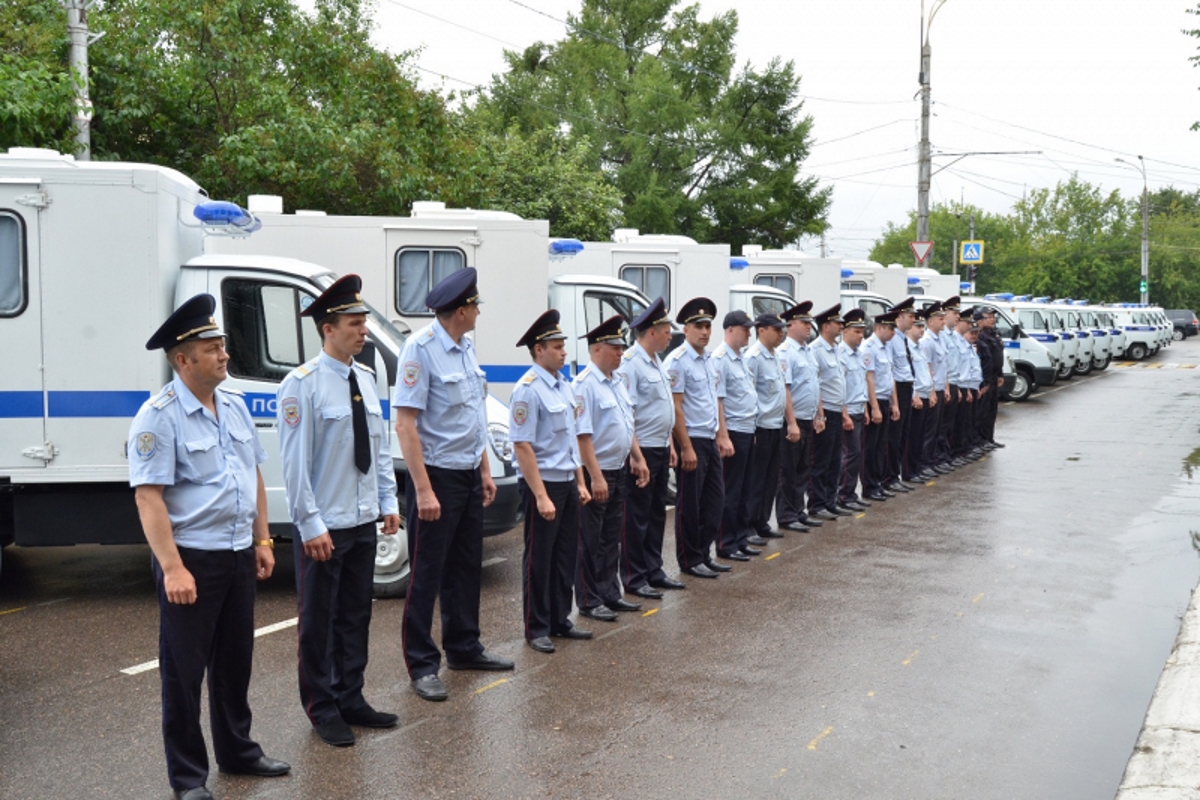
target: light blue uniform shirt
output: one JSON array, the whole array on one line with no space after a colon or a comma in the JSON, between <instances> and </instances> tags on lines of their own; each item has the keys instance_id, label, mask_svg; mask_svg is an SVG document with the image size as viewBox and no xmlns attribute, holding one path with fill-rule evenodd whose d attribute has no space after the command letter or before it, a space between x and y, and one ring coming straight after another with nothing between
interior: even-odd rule
<instances>
[{"instance_id":1,"label":"light blue uniform shirt","mask_svg":"<svg viewBox=\"0 0 1200 800\"><path fill-rule=\"evenodd\" d=\"M726 427L728 431L753 434L755 429L758 410L758 402L753 380L747 371L747 364L743 357L736 349L723 342L714 351L709 363L716 380L716 396L723 401Z\"/></svg>"},{"instance_id":2,"label":"light blue uniform shirt","mask_svg":"<svg viewBox=\"0 0 1200 800\"><path fill-rule=\"evenodd\" d=\"M841 412L845 402L846 390L845 368L838 354L837 346L829 344L825 339L819 337L810 348L813 352L820 386L820 398L824 410Z\"/></svg>"},{"instance_id":3,"label":"light blue uniform shirt","mask_svg":"<svg viewBox=\"0 0 1200 800\"><path fill-rule=\"evenodd\" d=\"M668 448L675 417L675 409L669 386L670 381L658 357L650 354L638 343L623 353L622 363L617 372L626 386L629 398L634 411L635 432L640 447Z\"/></svg>"},{"instance_id":4,"label":"light blue uniform shirt","mask_svg":"<svg viewBox=\"0 0 1200 800\"><path fill-rule=\"evenodd\" d=\"M845 401L845 410L852 415L863 414L868 400L866 380L866 364L864 358L865 354L862 344L856 349L843 342L839 345L838 354L844 365L846 390Z\"/></svg>"},{"instance_id":5,"label":"light blue uniform shirt","mask_svg":"<svg viewBox=\"0 0 1200 800\"><path fill-rule=\"evenodd\" d=\"M959 349L958 344L956 340L961 338L953 331L947 329L943 334L943 340L946 345L947 382L954 385L958 385L958 379L960 364L963 354Z\"/></svg>"},{"instance_id":6,"label":"light blue uniform shirt","mask_svg":"<svg viewBox=\"0 0 1200 800\"><path fill-rule=\"evenodd\" d=\"M933 373L933 384L936 391L944 391L946 387L947 372L946 357L946 344L939 334L927 330L919 344L931 366Z\"/></svg>"},{"instance_id":7,"label":"light blue uniform shirt","mask_svg":"<svg viewBox=\"0 0 1200 800\"><path fill-rule=\"evenodd\" d=\"M868 339L861 349L865 348L863 359L867 370L872 373L875 387L876 400L891 400L894 386L893 368L891 358L890 343L884 344L877 335Z\"/></svg>"},{"instance_id":8,"label":"light blue uniform shirt","mask_svg":"<svg viewBox=\"0 0 1200 800\"><path fill-rule=\"evenodd\" d=\"M969 377L971 346L962 335L955 331L952 335L950 341L956 355L954 364L956 369L950 379L953 384L959 386L965 386Z\"/></svg>"},{"instance_id":9,"label":"light blue uniform shirt","mask_svg":"<svg viewBox=\"0 0 1200 800\"><path fill-rule=\"evenodd\" d=\"M907 336L897 329L896 334L888 344L889 350L892 355L893 374L896 382L914 382L914 377L907 353L918 346L911 343Z\"/></svg>"},{"instance_id":10,"label":"light blue uniform shirt","mask_svg":"<svg viewBox=\"0 0 1200 800\"><path fill-rule=\"evenodd\" d=\"M267 459L248 410L241 398L221 390L215 392L216 417L204 407L178 376L153 398L144 403L131 424L127 447L130 486L151 485L164 486L163 494L176 546L202 550L240 550L252 546L252 527L257 515L257 465Z\"/></svg>"},{"instance_id":11,"label":"light blue uniform shirt","mask_svg":"<svg viewBox=\"0 0 1200 800\"><path fill-rule=\"evenodd\" d=\"M715 438L718 427L718 411L715 373L709 369L708 362L711 358L707 352L699 353L686 342L669 354L664 365L670 380L672 394L683 394L682 405L685 425L689 437L704 438Z\"/></svg>"},{"instance_id":12,"label":"light blue uniform shirt","mask_svg":"<svg viewBox=\"0 0 1200 800\"><path fill-rule=\"evenodd\" d=\"M600 470L616 470L623 467L630 453L634 434L633 410L623 381L614 373L611 378L606 378L601 370L593 363L576 375L572 384L576 405L576 435L590 435Z\"/></svg>"},{"instance_id":13,"label":"light blue uniform shirt","mask_svg":"<svg viewBox=\"0 0 1200 800\"><path fill-rule=\"evenodd\" d=\"M965 383L966 387L972 389L979 389L983 382L983 378L980 359L978 354L977 347L968 343L968 371Z\"/></svg>"},{"instance_id":14,"label":"light blue uniform shirt","mask_svg":"<svg viewBox=\"0 0 1200 800\"><path fill-rule=\"evenodd\" d=\"M532 447L542 482L561 482L575 480L575 471L581 466L575 425L577 411L575 397L568 382L559 374L552 374L535 363L518 382L511 397L510 410L510 437L512 442L528 442ZM519 464L516 472L520 476Z\"/></svg>"},{"instance_id":15,"label":"light blue uniform shirt","mask_svg":"<svg viewBox=\"0 0 1200 800\"><path fill-rule=\"evenodd\" d=\"M910 342L910 350L913 362L914 380L914 393L926 401L933 389L933 381L928 358L919 344L914 344Z\"/></svg>"},{"instance_id":16,"label":"light blue uniform shirt","mask_svg":"<svg viewBox=\"0 0 1200 800\"><path fill-rule=\"evenodd\" d=\"M789 380L785 375L782 363L777 354L765 346L760 341L756 341L747 348L745 355L746 369L754 383L757 394L758 408L756 426L764 429L777 430L783 427L787 402L786 386Z\"/></svg>"},{"instance_id":17,"label":"light blue uniform shirt","mask_svg":"<svg viewBox=\"0 0 1200 800\"><path fill-rule=\"evenodd\" d=\"M790 388L794 415L797 420L812 421L815 417L820 397L820 386L813 354L811 347L787 336L781 345L776 349L776 353L785 369L785 379Z\"/></svg>"},{"instance_id":18,"label":"light blue uniform shirt","mask_svg":"<svg viewBox=\"0 0 1200 800\"><path fill-rule=\"evenodd\" d=\"M331 530L344 530L375 521L382 515L399 514L394 468L373 371L355 361L356 377L366 414L373 468L361 474L354 463L354 439L349 379L351 366L323 353L289 373L279 387L277 420L289 515L305 543Z\"/></svg>"},{"instance_id":19,"label":"light blue uniform shirt","mask_svg":"<svg viewBox=\"0 0 1200 800\"><path fill-rule=\"evenodd\" d=\"M472 339L465 334L457 345L439 322L435 321L408 338L399 358L400 369L392 400L393 407L418 409L416 428L421 444L423 461L428 466L458 470L474 469L480 465L487 435L485 374L478 364Z\"/></svg>"}]
</instances>

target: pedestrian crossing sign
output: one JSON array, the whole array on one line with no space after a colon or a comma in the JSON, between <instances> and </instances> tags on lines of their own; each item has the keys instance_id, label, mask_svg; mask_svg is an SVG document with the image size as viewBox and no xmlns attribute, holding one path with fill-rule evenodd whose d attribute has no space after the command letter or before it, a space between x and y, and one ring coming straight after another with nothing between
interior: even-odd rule
<instances>
[{"instance_id":1,"label":"pedestrian crossing sign","mask_svg":"<svg viewBox=\"0 0 1200 800\"><path fill-rule=\"evenodd\" d=\"M983 263L984 257L984 241L978 240L969 240L961 242L960 249L960 256L959 260L961 264L973 264L977 265Z\"/></svg>"}]
</instances>

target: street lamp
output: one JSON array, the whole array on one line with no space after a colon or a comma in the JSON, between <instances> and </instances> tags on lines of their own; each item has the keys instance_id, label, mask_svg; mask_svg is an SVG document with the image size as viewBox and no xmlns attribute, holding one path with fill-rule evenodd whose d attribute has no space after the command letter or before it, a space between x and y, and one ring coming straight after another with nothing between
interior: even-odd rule
<instances>
[{"instance_id":1,"label":"street lamp","mask_svg":"<svg viewBox=\"0 0 1200 800\"><path fill-rule=\"evenodd\" d=\"M922 107L921 112L921 137L919 151L917 242L929 242L929 195L931 180L931 158L929 134L931 95L930 76L931 48L929 42L929 30L936 14L947 0L934 0L928 18L926 18L924 0L922 0L920 33L921 43L921 55L919 81Z\"/></svg>"},{"instance_id":2,"label":"street lamp","mask_svg":"<svg viewBox=\"0 0 1200 800\"><path fill-rule=\"evenodd\" d=\"M1148 303L1149 229L1149 212L1147 178L1143 155L1137 155L1138 163L1134 163L1118 157L1115 161L1134 167L1141 172L1143 179L1142 210L1141 272L1140 293L1140 301L1143 305Z\"/></svg>"}]
</instances>

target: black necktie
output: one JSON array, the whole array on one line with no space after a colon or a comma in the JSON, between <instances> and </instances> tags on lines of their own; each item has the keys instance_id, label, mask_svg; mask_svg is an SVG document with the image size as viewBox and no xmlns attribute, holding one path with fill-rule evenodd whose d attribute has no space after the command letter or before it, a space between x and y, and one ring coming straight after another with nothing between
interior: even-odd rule
<instances>
[{"instance_id":1,"label":"black necktie","mask_svg":"<svg viewBox=\"0 0 1200 800\"><path fill-rule=\"evenodd\" d=\"M368 429L365 408L353 365L351 365L349 379L354 439L354 459L356 467L362 474L366 474L370 467L370 450Z\"/></svg>"}]
</instances>

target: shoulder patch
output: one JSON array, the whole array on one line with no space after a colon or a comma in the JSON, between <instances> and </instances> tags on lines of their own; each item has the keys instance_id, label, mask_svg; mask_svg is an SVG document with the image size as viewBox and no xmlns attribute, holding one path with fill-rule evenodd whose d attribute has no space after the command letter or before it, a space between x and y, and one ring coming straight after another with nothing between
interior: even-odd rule
<instances>
[{"instance_id":1,"label":"shoulder patch","mask_svg":"<svg viewBox=\"0 0 1200 800\"><path fill-rule=\"evenodd\" d=\"M282 413L284 421L289 427L294 427L300 422L301 418L298 400L296 397L285 397L278 403Z\"/></svg>"},{"instance_id":2,"label":"shoulder patch","mask_svg":"<svg viewBox=\"0 0 1200 800\"><path fill-rule=\"evenodd\" d=\"M576 374L576 380L582 380L586 378L591 372L591 364L589 364Z\"/></svg>"},{"instance_id":3,"label":"shoulder patch","mask_svg":"<svg viewBox=\"0 0 1200 800\"><path fill-rule=\"evenodd\" d=\"M416 384L420 376L420 363L416 361L406 361L403 366L402 373L403 384L407 387L411 388Z\"/></svg>"},{"instance_id":4,"label":"shoulder patch","mask_svg":"<svg viewBox=\"0 0 1200 800\"><path fill-rule=\"evenodd\" d=\"M176 400L177 396L173 389L168 386L161 391L159 395L150 401L152 406L158 409L164 408L168 405Z\"/></svg>"},{"instance_id":5,"label":"shoulder patch","mask_svg":"<svg viewBox=\"0 0 1200 800\"><path fill-rule=\"evenodd\" d=\"M218 389L223 392L237 396L242 397L246 396L244 392L235 388L222 386L219 386Z\"/></svg>"},{"instance_id":6,"label":"shoulder patch","mask_svg":"<svg viewBox=\"0 0 1200 800\"><path fill-rule=\"evenodd\" d=\"M762 347L761 343L756 341L745 352L745 356L759 356L762 352Z\"/></svg>"},{"instance_id":7,"label":"shoulder patch","mask_svg":"<svg viewBox=\"0 0 1200 800\"><path fill-rule=\"evenodd\" d=\"M514 423L519 426L523 426L527 419L528 415L528 406L526 402L522 401L513 403L511 412Z\"/></svg>"},{"instance_id":8,"label":"shoulder patch","mask_svg":"<svg viewBox=\"0 0 1200 800\"><path fill-rule=\"evenodd\" d=\"M137 454L141 461L147 461L154 456L157 451L157 442L156 435L152 432L139 432L135 438L135 449Z\"/></svg>"}]
</instances>

